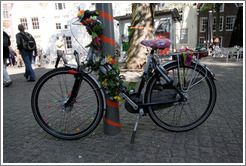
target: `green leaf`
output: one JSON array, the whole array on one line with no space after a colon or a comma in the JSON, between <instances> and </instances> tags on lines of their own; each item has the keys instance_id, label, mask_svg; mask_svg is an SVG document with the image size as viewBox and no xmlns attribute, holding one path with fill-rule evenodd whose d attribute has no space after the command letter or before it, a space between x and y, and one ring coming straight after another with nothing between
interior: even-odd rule
<instances>
[{"instance_id":1,"label":"green leaf","mask_svg":"<svg viewBox=\"0 0 246 166\"><path fill-rule=\"evenodd\" d=\"M130 82L128 86L128 89L131 90L135 90L135 88L137 84L137 82Z\"/></svg>"},{"instance_id":2,"label":"green leaf","mask_svg":"<svg viewBox=\"0 0 246 166\"><path fill-rule=\"evenodd\" d=\"M93 39L97 37L97 33L93 32L92 33L92 37Z\"/></svg>"}]
</instances>

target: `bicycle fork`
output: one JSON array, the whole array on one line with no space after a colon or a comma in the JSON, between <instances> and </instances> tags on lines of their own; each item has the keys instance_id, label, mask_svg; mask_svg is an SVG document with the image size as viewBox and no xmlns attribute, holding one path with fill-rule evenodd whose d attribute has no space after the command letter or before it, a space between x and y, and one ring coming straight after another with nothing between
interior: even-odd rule
<instances>
[{"instance_id":1,"label":"bicycle fork","mask_svg":"<svg viewBox=\"0 0 246 166\"><path fill-rule=\"evenodd\" d=\"M74 77L75 77L75 81L73 86L72 91L70 95L68 100L63 104L63 106L65 110L69 110L70 107L71 109L73 105L76 101L77 96L82 83L83 79L80 75L81 74L75 74Z\"/></svg>"}]
</instances>

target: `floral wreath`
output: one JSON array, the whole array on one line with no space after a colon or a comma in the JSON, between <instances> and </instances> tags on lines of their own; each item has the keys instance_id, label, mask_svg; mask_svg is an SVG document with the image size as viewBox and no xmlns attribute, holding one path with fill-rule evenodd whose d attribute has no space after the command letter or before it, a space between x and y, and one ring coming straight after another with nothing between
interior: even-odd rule
<instances>
[{"instance_id":1,"label":"floral wreath","mask_svg":"<svg viewBox=\"0 0 246 166\"><path fill-rule=\"evenodd\" d=\"M190 49L186 48L187 49L181 49L176 52L177 53L181 53L184 55L179 57L180 59L181 64L185 64L190 65L192 60L193 56L197 56L197 54L193 52L195 52L195 51ZM208 56L207 52L206 50L202 50L199 46L196 48L196 52L198 52L199 53L198 58L200 59L204 57ZM173 59L177 59L177 57L175 56L172 57Z\"/></svg>"},{"instance_id":2,"label":"floral wreath","mask_svg":"<svg viewBox=\"0 0 246 166\"><path fill-rule=\"evenodd\" d=\"M89 68L90 66L93 71L98 71L98 80L101 84L105 90L107 97L113 98L113 100L118 101L122 101L124 100L120 98L119 93L123 91L124 92L126 93L133 89L133 87L129 87L127 88L124 82L125 78L123 75L120 75L120 71L118 63L117 64L116 59L111 57L108 53L104 54L101 53L101 41L100 36L102 33L103 28L103 24L97 22L97 18L98 17L94 16L93 17L87 18L82 22L81 22L85 27L86 25L87 32L92 36L92 40L90 44L85 47L93 47L96 51L96 53L93 61L89 61L87 65ZM83 18L84 11L80 11L78 14L78 18Z\"/></svg>"}]
</instances>

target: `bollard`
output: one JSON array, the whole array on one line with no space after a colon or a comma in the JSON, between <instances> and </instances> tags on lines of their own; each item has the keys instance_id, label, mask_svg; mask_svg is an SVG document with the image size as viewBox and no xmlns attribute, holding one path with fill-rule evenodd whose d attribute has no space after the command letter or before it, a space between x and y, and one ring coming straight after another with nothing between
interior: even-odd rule
<instances>
[{"instance_id":1,"label":"bollard","mask_svg":"<svg viewBox=\"0 0 246 166\"><path fill-rule=\"evenodd\" d=\"M119 103L114 101L107 98L106 101L106 112L104 118L104 132L106 135L110 135L112 136L116 135L121 131L121 127L122 127L119 122Z\"/></svg>"},{"instance_id":2,"label":"bollard","mask_svg":"<svg viewBox=\"0 0 246 166\"><path fill-rule=\"evenodd\" d=\"M99 36L101 40L102 44L102 54L108 54L113 58L115 58L115 48L114 31L113 18L112 13L113 15L112 8L112 4L110 3L97 3L96 6L96 10L100 11L99 12L99 16L98 18L102 23L104 27L103 30L102 35ZM115 135L119 133L121 129L121 126L119 122L119 103L107 98L106 101L106 111L104 117L104 133L107 135Z\"/></svg>"}]
</instances>

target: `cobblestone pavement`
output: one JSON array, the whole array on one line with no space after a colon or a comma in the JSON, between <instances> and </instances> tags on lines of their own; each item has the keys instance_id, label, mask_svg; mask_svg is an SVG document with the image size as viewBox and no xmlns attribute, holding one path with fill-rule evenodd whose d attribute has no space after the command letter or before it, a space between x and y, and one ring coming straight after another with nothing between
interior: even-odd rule
<instances>
[{"instance_id":1,"label":"cobblestone pavement","mask_svg":"<svg viewBox=\"0 0 246 166\"><path fill-rule=\"evenodd\" d=\"M200 126L190 131L177 133L164 130L155 125L148 116L141 117L134 145L129 143L136 118L136 114L131 114L126 111L123 103L120 103L120 120L122 127L121 132L115 136L109 136L104 134L102 121L95 131L87 137L72 141L61 140L51 136L42 130L36 122L32 114L30 98L35 83L27 82L23 76L24 68L12 67L7 68L14 84L7 88L3 87L3 145L2 149L3 157L3 163L105 163L205 163L243 163L243 87L243 64L242 60L237 63L235 59L228 62L223 58L204 58L202 61L216 74L217 100L214 110L210 117ZM39 78L52 68L35 68L36 77Z\"/></svg>"}]
</instances>

